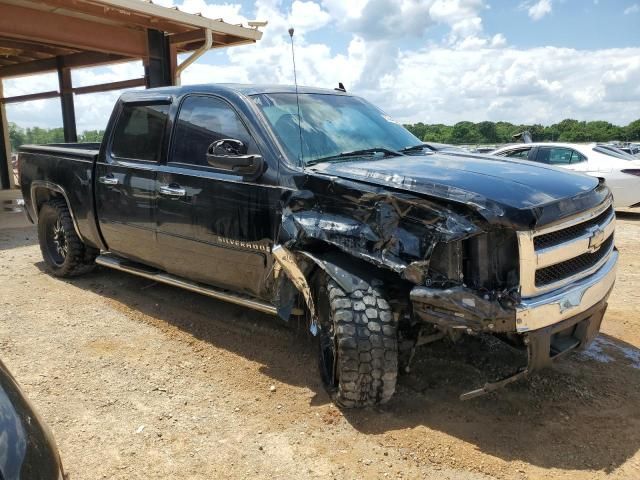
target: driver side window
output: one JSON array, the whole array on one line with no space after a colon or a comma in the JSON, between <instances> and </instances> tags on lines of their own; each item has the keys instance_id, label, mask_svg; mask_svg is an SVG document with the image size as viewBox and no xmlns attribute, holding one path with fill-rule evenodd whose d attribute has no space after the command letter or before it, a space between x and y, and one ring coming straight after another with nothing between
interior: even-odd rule
<instances>
[{"instance_id":1,"label":"driver side window","mask_svg":"<svg viewBox=\"0 0 640 480\"><path fill-rule=\"evenodd\" d=\"M183 101L176 122L173 139L173 152L170 162L196 165L201 166L209 166L206 156L207 149L211 143L223 139L234 139L242 141L247 147L250 154L257 151L248 131L234 110L221 99L211 97L195 96L190 96Z\"/></svg>"}]
</instances>

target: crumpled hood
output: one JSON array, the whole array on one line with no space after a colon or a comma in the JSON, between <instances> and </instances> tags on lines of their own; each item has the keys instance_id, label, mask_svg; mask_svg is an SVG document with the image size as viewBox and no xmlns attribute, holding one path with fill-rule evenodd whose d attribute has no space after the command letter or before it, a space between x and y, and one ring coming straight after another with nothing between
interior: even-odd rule
<instances>
[{"instance_id":1,"label":"crumpled hood","mask_svg":"<svg viewBox=\"0 0 640 480\"><path fill-rule=\"evenodd\" d=\"M313 171L346 179L361 181L391 188L405 190L472 206L486 217L520 216L519 222L515 218L513 223L531 223L530 215L521 215L527 212L534 215L534 220L540 219L543 208L556 204L556 214L554 220L591 207L604 200L609 191L602 192L595 198L586 199L599 185L598 179L558 168L524 161L507 160L483 155L441 153L437 154L409 156L320 164L313 167Z\"/></svg>"}]
</instances>

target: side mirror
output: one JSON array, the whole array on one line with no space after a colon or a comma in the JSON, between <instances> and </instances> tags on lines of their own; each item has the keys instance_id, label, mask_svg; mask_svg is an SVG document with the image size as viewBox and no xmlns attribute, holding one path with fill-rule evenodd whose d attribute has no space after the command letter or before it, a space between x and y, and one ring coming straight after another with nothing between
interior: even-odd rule
<instances>
[{"instance_id":1,"label":"side mirror","mask_svg":"<svg viewBox=\"0 0 640 480\"><path fill-rule=\"evenodd\" d=\"M247 147L242 141L234 139L221 139L210 144L207 150L206 156L208 164L223 173L227 173L255 178L262 172L263 166L263 161L261 156L256 154L247 154Z\"/></svg>"}]
</instances>

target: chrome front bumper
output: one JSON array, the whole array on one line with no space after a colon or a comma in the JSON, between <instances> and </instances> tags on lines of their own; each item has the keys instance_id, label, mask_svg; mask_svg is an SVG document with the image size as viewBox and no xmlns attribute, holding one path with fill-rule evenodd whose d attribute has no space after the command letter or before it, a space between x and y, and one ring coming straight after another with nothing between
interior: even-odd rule
<instances>
[{"instance_id":1,"label":"chrome front bumper","mask_svg":"<svg viewBox=\"0 0 640 480\"><path fill-rule=\"evenodd\" d=\"M520 333L528 332L543 328L569 318L576 316L592 307L607 297L615 282L618 252L613 250L604 265L597 271L591 275L555 291L534 297L523 299L516 309L516 330Z\"/></svg>"}]
</instances>

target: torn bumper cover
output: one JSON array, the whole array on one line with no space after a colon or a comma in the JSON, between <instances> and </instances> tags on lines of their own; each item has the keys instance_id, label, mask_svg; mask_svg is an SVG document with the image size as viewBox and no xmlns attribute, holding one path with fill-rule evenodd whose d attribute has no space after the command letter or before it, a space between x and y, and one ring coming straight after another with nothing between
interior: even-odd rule
<instances>
[{"instance_id":1,"label":"torn bumper cover","mask_svg":"<svg viewBox=\"0 0 640 480\"><path fill-rule=\"evenodd\" d=\"M529 354L527 367L511 376L462 395L460 399L469 399L502 387L532 372L549 366L554 359L576 348L585 348L597 336L607 305L607 299L615 283L618 252L614 250L606 263L594 274L554 292L524 299L510 306L511 298L483 296L472 290L462 287L447 289L434 289L423 287L416 287L410 292L415 314L423 320L447 328L464 329L470 333L488 332L521 334Z\"/></svg>"},{"instance_id":2,"label":"torn bumper cover","mask_svg":"<svg viewBox=\"0 0 640 480\"><path fill-rule=\"evenodd\" d=\"M606 297L588 309L572 317L546 327L528 333L526 338L528 362L526 367L512 375L497 381L486 383L483 387L461 394L459 400L468 400L499 389L524 377L533 372L550 366L552 361L574 349L585 349L597 335L600 329L600 325L607 308Z\"/></svg>"}]
</instances>

